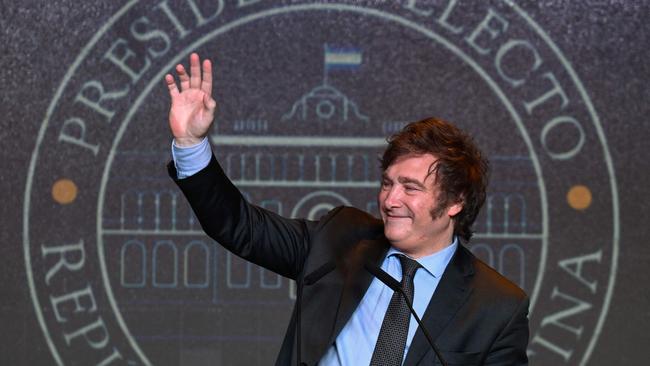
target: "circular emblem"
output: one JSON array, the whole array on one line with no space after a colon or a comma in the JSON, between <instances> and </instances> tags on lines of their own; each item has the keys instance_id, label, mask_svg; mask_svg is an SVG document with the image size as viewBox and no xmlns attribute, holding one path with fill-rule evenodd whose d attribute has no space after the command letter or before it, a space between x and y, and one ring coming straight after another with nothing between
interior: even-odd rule
<instances>
[{"instance_id":1,"label":"circular emblem","mask_svg":"<svg viewBox=\"0 0 650 366\"><path fill-rule=\"evenodd\" d=\"M234 257L204 235L193 214L164 169L171 156L166 117L169 101L162 77L193 51L214 60L219 114L210 138L213 150L226 172L253 203L282 215L315 219L338 204L353 205L377 215L378 157L385 147L385 137L411 121L435 114L470 132L491 159L491 183L487 202L477 220L470 250L524 289L531 296L529 358L536 364L586 364L607 314L616 275L619 226L617 189L608 147L596 111L569 61L544 31L529 15L510 1L494 4L449 2L442 4L413 0L402 2L308 2L274 3L255 0L188 2L128 3L103 25L69 68L48 109L31 160L24 201L24 250L30 291L39 323L57 364L79 363L145 365L164 363L267 363L276 355L295 295L293 282Z\"/></svg>"}]
</instances>

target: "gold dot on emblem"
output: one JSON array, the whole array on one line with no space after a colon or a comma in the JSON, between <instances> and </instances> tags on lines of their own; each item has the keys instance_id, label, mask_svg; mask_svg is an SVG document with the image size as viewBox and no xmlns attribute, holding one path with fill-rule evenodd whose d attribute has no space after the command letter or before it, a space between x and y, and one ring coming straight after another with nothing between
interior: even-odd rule
<instances>
[{"instance_id":1,"label":"gold dot on emblem","mask_svg":"<svg viewBox=\"0 0 650 366\"><path fill-rule=\"evenodd\" d=\"M76 184L70 179L63 178L58 180L53 184L51 193L54 200L61 204L68 204L72 202L76 199L78 191Z\"/></svg>"},{"instance_id":2,"label":"gold dot on emblem","mask_svg":"<svg viewBox=\"0 0 650 366\"><path fill-rule=\"evenodd\" d=\"M567 201L570 206L574 209L579 210L585 210L591 205L592 201L592 194L589 188L583 185L575 185L570 188L567 194Z\"/></svg>"}]
</instances>

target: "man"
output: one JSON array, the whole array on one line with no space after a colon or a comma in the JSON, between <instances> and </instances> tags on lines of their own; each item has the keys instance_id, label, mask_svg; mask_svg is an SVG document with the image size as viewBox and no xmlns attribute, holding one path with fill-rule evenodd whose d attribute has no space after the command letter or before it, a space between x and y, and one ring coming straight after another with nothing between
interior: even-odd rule
<instances>
[{"instance_id":1,"label":"man","mask_svg":"<svg viewBox=\"0 0 650 366\"><path fill-rule=\"evenodd\" d=\"M186 196L206 233L235 254L298 282L320 273L317 279L302 288L302 300L294 313L276 364L283 365L295 364L297 358L308 365L431 365L439 360L408 310L404 297L364 271L362 263L375 263L397 280L439 349L443 359L450 365L527 365L526 347L528 339L528 298L521 290L471 254L464 246L471 236L471 226L485 199L487 163L468 136L444 121L429 119L413 123L391 138L381 161L383 172L378 200L381 220L351 207L338 207L317 221L284 218L247 203L223 172L211 152L206 136L213 119L216 103L211 97L212 81L211 62L191 54L189 74L181 64L176 69L180 82L180 91L172 75L165 77L172 101L169 122L174 139L173 148L174 163L169 165L169 173ZM329 263L338 263L337 270L323 272Z\"/></svg>"}]
</instances>

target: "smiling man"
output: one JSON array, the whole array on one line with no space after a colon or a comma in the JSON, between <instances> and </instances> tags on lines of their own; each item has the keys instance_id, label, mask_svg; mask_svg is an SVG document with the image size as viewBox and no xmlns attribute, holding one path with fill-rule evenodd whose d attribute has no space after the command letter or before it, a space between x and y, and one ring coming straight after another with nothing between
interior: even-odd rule
<instances>
[{"instance_id":1,"label":"smiling man","mask_svg":"<svg viewBox=\"0 0 650 366\"><path fill-rule=\"evenodd\" d=\"M400 157L386 168L382 176L381 188L378 197L381 216L384 223L384 234L393 247L413 258L418 258L430 255L446 247L451 241L453 230L453 219L462 209L462 202L457 202L445 207L438 203L439 187L436 183L436 177L435 173L437 158L427 153L422 155L409 155ZM427 123L422 120L421 124Z\"/></svg>"},{"instance_id":2,"label":"smiling man","mask_svg":"<svg viewBox=\"0 0 650 366\"><path fill-rule=\"evenodd\" d=\"M381 221L352 207L337 207L317 221L285 218L248 203L225 175L213 155L206 138L217 104L212 98L212 69L208 59L201 65L198 55L191 54L189 74L181 64L176 69L180 82L180 90L171 74L165 77L172 101L169 122L174 139L169 173L186 196L206 233L239 256L298 282L303 294L302 307L295 310L275 365L431 365L442 360L451 365L527 365L526 347L528 340L528 299L524 292L477 258L465 247L472 234L471 227L485 199L488 163L470 137L451 124L432 118L412 123L390 138L381 162L383 173L378 199ZM402 294L394 291L353 264L359 259L374 263L400 283L402 290L440 350L440 358L432 349L408 308ZM322 273L319 279L302 288L303 280L327 267L328 263L340 263L334 271Z\"/></svg>"}]
</instances>

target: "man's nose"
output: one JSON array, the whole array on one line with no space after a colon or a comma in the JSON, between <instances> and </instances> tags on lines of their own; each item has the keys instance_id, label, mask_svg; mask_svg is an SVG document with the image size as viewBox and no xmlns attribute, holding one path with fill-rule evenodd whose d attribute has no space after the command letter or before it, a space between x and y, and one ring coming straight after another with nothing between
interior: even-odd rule
<instances>
[{"instance_id":1,"label":"man's nose","mask_svg":"<svg viewBox=\"0 0 650 366\"><path fill-rule=\"evenodd\" d=\"M398 207L401 203L399 190L395 187L393 187L385 193L384 202L384 206L387 207Z\"/></svg>"}]
</instances>

